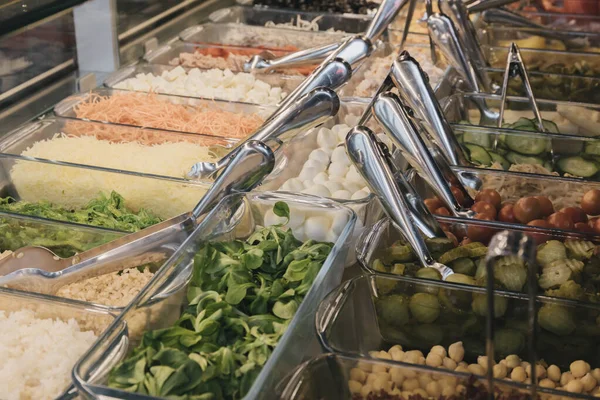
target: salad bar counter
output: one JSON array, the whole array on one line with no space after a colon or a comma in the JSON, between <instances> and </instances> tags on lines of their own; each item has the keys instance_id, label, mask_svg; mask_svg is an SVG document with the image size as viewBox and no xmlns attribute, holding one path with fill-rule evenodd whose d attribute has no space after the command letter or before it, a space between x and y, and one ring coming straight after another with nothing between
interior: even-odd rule
<instances>
[{"instance_id":1,"label":"salad bar counter","mask_svg":"<svg viewBox=\"0 0 600 400\"><path fill-rule=\"evenodd\" d=\"M92 0L59 13L70 21L57 39L68 44L69 69L77 75L77 90L65 90L44 70L35 84L21 82L23 68L34 75L35 62L13 49L13 41L45 22L40 20L0 37L0 79L11 84L0 91L0 121L27 120L13 129L0 123L0 359L0 399L236 400L241 399L330 400L567 399L600 398L600 14L586 4L586 14L552 12L557 5L490 0L422 2L418 0L255 1L204 1L135 5ZM132 23L114 39L116 68L83 69L103 62L87 58L81 16ZM561 10L578 10L577 0L564 0ZM127 10L143 10L142 14L127 17Z\"/></svg>"}]
</instances>

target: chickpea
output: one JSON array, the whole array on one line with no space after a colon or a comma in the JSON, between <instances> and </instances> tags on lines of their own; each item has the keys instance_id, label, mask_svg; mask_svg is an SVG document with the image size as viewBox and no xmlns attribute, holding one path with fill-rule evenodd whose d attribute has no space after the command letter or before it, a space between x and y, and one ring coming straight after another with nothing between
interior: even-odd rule
<instances>
[{"instance_id":1,"label":"chickpea","mask_svg":"<svg viewBox=\"0 0 600 400\"><path fill-rule=\"evenodd\" d=\"M426 388L428 383L432 381L432 379L431 375L427 374L420 374L417 378L418 382L419 380L420 387L424 389Z\"/></svg>"},{"instance_id":2,"label":"chickpea","mask_svg":"<svg viewBox=\"0 0 600 400\"><path fill-rule=\"evenodd\" d=\"M513 381L518 382L524 382L527 378L525 370L522 366L516 366L512 371L510 377Z\"/></svg>"},{"instance_id":3,"label":"chickpea","mask_svg":"<svg viewBox=\"0 0 600 400\"><path fill-rule=\"evenodd\" d=\"M546 378L544 379L543 379L538 383L540 387L554 389L556 386L555 382L550 379Z\"/></svg>"},{"instance_id":4,"label":"chickpea","mask_svg":"<svg viewBox=\"0 0 600 400\"><path fill-rule=\"evenodd\" d=\"M485 375L485 369L479 365L477 364L470 364L468 368L469 372L470 372L475 375L479 375L481 376Z\"/></svg>"},{"instance_id":5,"label":"chickpea","mask_svg":"<svg viewBox=\"0 0 600 400\"><path fill-rule=\"evenodd\" d=\"M402 391L401 396L403 398L408 399L414 394L410 391Z\"/></svg>"},{"instance_id":6,"label":"chickpea","mask_svg":"<svg viewBox=\"0 0 600 400\"><path fill-rule=\"evenodd\" d=\"M413 378L411 379L407 379L403 382L402 387L403 390L406 391L413 391L418 388L419 388L420 384L418 380Z\"/></svg>"},{"instance_id":7,"label":"chickpea","mask_svg":"<svg viewBox=\"0 0 600 400\"><path fill-rule=\"evenodd\" d=\"M558 366L554 365L550 365L547 370L547 374L548 378L555 382L559 382L561 377L561 372Z\"/></svg>"},{"instance_id":8,"label":"chickpea","mask_svg":"<svg viewBox=\"0 0 600 400\"><path fill-rule=\"evenodd\" d=\"M455 370L455 372L470 373L470 371L468 367L461 365L459 365Z\"/></svg>"},{"instance_id":9,"label":"chickpea","mask_svg":"<svg viewBox=\"0 0 600 400\"><path fill-rule=\"evenodd\" d=\"M408 369L403 371L403 375L408 379L416 378L417 375L415 371L413 370Z\"/></svg>"},{"instance_id":10,"label":"chickpea","mask_svg":"<svg viewBox=\"0 0 600 400\"><path fill-rule=\"evenodd\" d=\"M419 360L422 356L422 353L419 351L409 351L404 353L404 362L408 363L417 364L418 364Z\"/></svg>"},{"instance_id":11,"label":"chickpea","mask_svg":"<svg viewBox=\"0 0 600 400\"><path fill-rule=\"evenodd\" d=\"M422 397L423 398L427 398L428 396L427 392L423 389L422 388L418 388L413 391L413 395L417 395Z\"/></svg>"},{"instance_id":12,"label":"chickpea","mask_svg":"<svg viewBox=\"0 0 600 400\"><path fill-rule=\"evenodd\" d=\"M442 389L442 396L447 397L445 398L450 397L455 395L457 387L456 388L453 386L444 386Z\"/></svg>"},{"instance_id":13,"label":"chickpea","mask_svg":"<svg viewBox=\"0 0 600 400\"><path fill-rule=\"evenodd\" d=\"M374 382L377 378L377 375L374 373L372 373L368 375L366 380L366 384L372 386Z\"/></svg>"},{"instance_id":14,"label":"chickpea","mask_svg":"<svg viewBox=\"0 0 600 400\"><path fill-rule=\"evenodd\" d=\"M600 382L600 368L596 368L591 371L592 376L596 379L596 381Z\"/></svg>"},{"instance_id":15,"label":"chickpea","mask_svg":"<svg viewBox=\"0 0 600 400\"><path fill-rule=\"evenodd\" d=\"M430 366L431 367L439 367L443 364L443 360L440 356L440 355L436 353L430 352L427 357L426 360L426 365Z\"/></svg>"},{"instance_id":16,"label":"chickpea","mask_svg":"<svg viewBox=\"0 0 600 400\"><path fill-rule=\"evenodd\" d=\"M392 360L392 359L391 355L387 352L385 351L381 351L377 357L377 358L382 359L388 360Z\"/></svg>"},{"instance_id":17,"label":"chickpea","mask_svg":"<svg viewBox=\"0 0 600 400\"><path fill-rule=\"evenodd\" d=\"M405 378L402 372L402 369L395 367L394 367L390 369L390 373L391 379L396 386L397 387L401 387L402 384Z\"/></svg>"},{"instance_id":18,"label":"chickpea","mask_svg":"<svg viewBox=\"0 0 600 400\"><path fill-rule=\"evenodd\" d=\"M583 376L580 380L583 386L583 391L588 392L592 390L596 387L597 383L597 380L593 377L591 373L587 373L587 374Z\"/></svg>"},{"instance_id":19,"label":"chickpea","mask_svg":"<svg viewBox=\"0 0 600 400\"><path fill-rule=\"evenodd\" d=\"M387 351L390 353L392 353L392 351L403 351L403 347L401 345L397 344L393 346Z\"/></svg>"},{"instance_id":20,"label":"chickpea","mask_svg":"<svg viewBox=\"0 0 600 400\"><path fill-rule=\"evenodd\" d=\"M540 379L544 378L546 375L546 369L541 365L537 364L535 370L537 378ZM525 369L526 372L528 377L531 377L531 365L527 365Z\"/></svg>"},{"instance_id":21,"label":"chickpea","mask_svg":"<svg viewBox=\"0 0 600 400\"><path fill-rule=\"evenodd\" d=\"M486 372L488 368L488 357L486 356L479 356L477 359L477 364L481 366ZM493 362L493 365L495 365L495 362Z\"/></svg>"},{"instance_id":22,"label":"chickpea","mask_svg":"<svg viewBox=\"0 0 600 400\"><path fill-rule=\"evenodd\" d=\"M521 359L516 355L510 355L506 357L506 359L507 367L512 370L521 364Z\"/></svg>"},{"instance_id":23,"label":"chickpea","mask_svg":"<svg viewBox=\"0 0 600 400\"><path fill-rule=\"evenodd\" d=\"M462 361L457 364L465 367L468 367L468 363L464 361Z\"/></svg>"},{"instance_id":24,"label":"chickpea","mask_svg":"<svg viewBox=\"0 0 600 400\"><path fill-rule=\"evenodd\" d=\"M452 371L456 369L457 367L457 363L453 360L451 358L445 357L447 358L444 358L442 363L444 368L445 368Z\"/></svg>"},{"instance_id":25,"label":"chickpea","mask_svg":"<svg viewBox=\"0 0 600 400\"><path fill-rule=\"evenodd\" d=\"M466 391L466 387L464 385L460 384L456 386L455 392L458 394L464 393Z\"/></svg>"},{"instance_id":26,"label":"chickpea","mask_svg":"<svg viewBox=\"0 0 600 400\"><path fill-rule=\"evenodd\" d=\"M373 364L372 371L373 373L382 372L387 372L388 368L384 365L380 364L375 364L374 366Z\"/></svg>"},{"instance_id":27,"label":"chickpea","mask_svg":"<svg viewBox=\"0 0 600 400\"><path fill-rule=\"evenodd\" d=\"M371 385L368 384L363 386L360 393L363 397L367 397L373 390L371 386Z\"/></svg>"},{"instance_id":28,"label":"chickpea","mask_svg":"<svg viewBox=\"0 0 600 400\"><path fill-rule=\"evenodd\" d=\"M560 382L561 386L565 386L571 381L574 379L573 374L570 372L564 372L561 376Z\"/></svg>"},{"instance_id":29,"label":"chickpea","mask_svg":"<svg viewBox=\"0 0 600 400\"><path fill-rule=\"evenodd\" d=\"M367 372L365 373L371 372L373 364L367 362L361 361L359 361L357 365L357 368L359 368L365 372Z\"/></svg>"},{"instance_id":30,"label":"chickpea","mask_svg":"<svg viewBox=\"0 0 600 400\"><path fill-rule=\"evenodd\" d=\"M426 360L425 357L420 357L417 363L417 364L424 365L426 364Z\"/></svg>"},{"instance_id":31,"label":"chickpea","mask_svg":"<svg viewBox=\"0 0 600 400\"><path fill-rule=\"evenodd\" d=\"M463 343L461 342L457 342L452 344L451 344L448 349L448 353L450 358L456 362L458 363L462 361L464 358L465 351L464 350Z\"/></svg>"},{"instance_id":32,"label":"chickpea","mask_svg":"<svg viewBox=\"0 0 600 400\"><path fill-rule=\"evenodd\" d=\"M373 382L372 387L374 391L378 392L382 390L386 391L387 392L391 391L392 387L392 382L388 379L390 378L386 379L381 377L377 377L377 379Z\"/></svg>"},{"instance_id":33,"label":"chickpea","mask_svg":"<svg viewBox=\"0 0 600 400\"><path fill-rule=\"evenodd\" d=\"M568 392L575 393L581 393L583 389L583 386L580 380L576 379L572 379L565 387L565 388Z\"/></svg>"},{"instance_id":34,"label":"chickpea","mask_svg":"<svg viewBox=\"0 0 600 400\"><path fill-rule=\"evenodd\" d=\"M455 387L457 383L457 378L456 378L452 376L443 376L437 381L444 386L450 386Z\"/></svg>"},{"instance_id":35,"label":"chickpea","mask_svg":"<svg viewBox=\"0 0 600 400\"><path fill-rule=\"evenodd\" d=\"M368 353L370 357L374 358L378 358L379 354L379 351L369 351Z\"/></svg>"},{"instance_id":36,"label":"chickpea","mask_svg":"<svg viewBox=\"0 0 600 400\"><path fill-rule=\"evenodd\" d=\"M442 359L446 357L447 357L447 353L446 349L443 346L437 345L433 347L432 347L430 351L430 353L438 354Z\"/></svg>"},{"instance_id":37,"label":"chickpea","mask_svg":"<svg viewBox=\"0 0 600 400\"><path fill-rule=\"evenodd\" d=\"M361 384L365 382L366 378L366 373L361 369L357 368L353 368L350 372L350 379L361 383Z\"/></svg>"},{"instance_id":38,"label":"chickpea","mask_svg":"<svg viewBox=\"0 0 600 400\"><path fill-rule=\"evenodd\" d=\"M427 393L430 397L437 398L439 398L442 392L442 389L439 383L434 381L430 381L427 385L425 389Z\"/></svg>"},{"instance_id":39,"label":"chickpea","mask_svg":"<svg viewBox=\"0 0 600 400\"><path fill-rule=\"evenodd\" d=\"M505 378L508 374L508 370L505 364L498 364L493 366L493 376L496 378L500 379Z\"/></svg>"},{"instance_id":40,"label":"chickpea","mask_svg":"<svg viewBox=\"0 0 600 400\"><path fill-rule=\"evenodd\" d=\"M404 355L405 353L401 350L397 349L395 345L393 348L389 350L392 360L397 361L401 361L404 359Z\"/></svg>"},{"instance_id":41,"label":"chickpea","mask_svg":"<svg viewBox=\"0 0 600 400\"><path fill-rule=\"evenodd\" d=\"M378 372L373 374L379 379L389 380L391 379L391 375L387 372Z\"/></svg>"},{"instance_id":42,"label":"chickpea","mask_svg":"<svg viewBox=\"0 0 600 400\"><path fill-rule=\"evenodd\" d=\"M347 383L349 384L349 389L352 394L356 394L360 393L363 386L361 383L353 380L351 380Z\"/></svg>"},{"instance_id":43,"label":"chickpea","mask_svg":"<svg viewBox=\"0 0 600 400\"><path fill-rule=\"evenodd\" d=\"M391 395L400 396L402 395L402 393L398 388L394 388L390 393Z\"/></svg>"},{"instance_id":44,"label":"chickpea","mask_svg":"<svg viewBox=\"0 0 600 400\"><path fill-rule=\"evenodd\" d=\"M577 360L570 364L570 371L575 378L580 378L587 374L591 369L590 365L586 362L582 360Z\"/></svg>"}]
</instances>

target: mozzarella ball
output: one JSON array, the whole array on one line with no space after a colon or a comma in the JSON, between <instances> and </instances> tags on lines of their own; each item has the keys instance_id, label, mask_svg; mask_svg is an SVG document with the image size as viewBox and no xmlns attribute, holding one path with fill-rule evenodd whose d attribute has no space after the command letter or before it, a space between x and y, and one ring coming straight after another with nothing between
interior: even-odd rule
<instances>
[{"instance_id":1,"label":"mozzarella ball","mask_svg":"<svg viewBox=\"0 0 600 400\"><path fill-rule=\"evenodd\" d=\"M323 241L327 238L327 234L330 230L330 222L329 218L322 216L313 216L308 218L307 218L304 224L305 234L306 237L317 241Z\"/></svg>"},{"instance_id":2,"label":"mozzarella ball","mask_svg":"<svg viewBox=\"0 0 600 400\"><path fill-rule=\"evenodd\" d=\"M293 230L300 226L304 223L305 219L305 212L301 210L295 208L291 208L290 211L290 217L287 226Z\"/></svg>"},{"instance_id":3,"label":"mozzarella ball","mask_svg":"<svg viewBox=\"0 0 600 400\"><path fill-rule=\"evenodd\" d=\"M332 231L331 230L327 233L325 241L328 242L335 243L337 240L339 236L340 235L337 235Z\"/></svg>"},{"instance_id":4,"label":"mozzarella ball","mask_svg":"<svg viewBox=\"0 0 600 400\"><path fill-rule=\"evenodd\" d=\"M338 140L337 135L330 130L326 128L321 128L317 136L317 142L320 148L325 149L327 148L332 149L338 144Z\"/></svg>"},{"instance_id":5,"label":"mozzarella ball","mask_svg":"<svg viewBox=\"0 0 600 400\"><path fill-rule=\"evenodd\" d=\"M349 169L346 175L346 179L347 181L354 182L359 184L364 185L364 180L353 164Z\"/></svg>"},{"instance_id":6,"label":"mozzarella ball","mask_svg":"<svg viewBox=\"0 0 600 400\"><path fill-rule=\"evenodd\" d=\"M340 163L331 163L328 170L330 177L345 177L345 174L346 176L348 170L348 166Z\"/></svg>"},{"instance_id":7,"label":"mozzarella ball","mask_svg":"<svg viewBox=\"0 0 600 400\"><path fill-rule=\"evenodd\" d=\"M342 164L346 166L350 166L351 162L347 154L345 147L336 147L333 151L331 155L331 162L334 163L338 163Z\"/></svg>"},{"instance_id":8,"label":"mozzarella ball","mask_svg":"<svg viewBox=\"0 0 600 400\"><path fill-rule=\"evenodd\" d=\"M315 149L310 153L309 158L310 160L314 160L323 164L327 164L330 162L330 158L328 154L328 153L321 149Z\"/></svg>"},{"instance_id":9,"label":"mozzarella ball","mask_svg":"<svg viewBox=\"0 0 600 400\"><path fill-rule=\"evenodd\" d=\"M333 193L339 190L343 190L344 188L342 184L338 182L332 181L327 181L322 183L325 186L329 189L331 193Z\"/></svg>"},{"instance_id":10,"label":"mozzarella ball","mask_svg":"<svg viewBox=\"0 0 600 400\"><path fill-rule=\"evenodd\" d=\"M331 228L334 233L339 236L346 225L348 221L348 217L346 213L340 212L336 212L332 219L332 223Z\"/></svg>"},{"instance_id":11,"label":"mozzarella ball","mask_svg":"<svg viewBox=\"0 0 600 400\"><path fill-rule=\"evenodd\" d=\"M320 171L314 168L310 167L305 167L307 168L303 168L299 175L299 178L303 181L310 180L311 182L314 178Z\"/></svg>"},{"instance_id":12,"label":"mozzarella ball","mask_svg":"<svg viewBox=\"0 0 600 400\"><path fill-rule=\"evenodd\" d=\"M325 172L320 172L313 178L313 182L317 184L324 184L327 182L328 182L329 177L327 173Z\"/></svg>"},{"instance_id":13,"label":"mozzarella ball","mask_svg":"<svg viewBox=\"0 0 600 400\"><path fill-rule=\"evenodd\" d=\"M364 198L368 196L370 194L361 190L358 190L358 191L353 194L352 193L351 200L359 200Z\"/></svg>"},{"instance_id":14,"label":"mozzarella ball","mask_svg":"<svg viewBox=\"0 0 600 400\"><path fill-rule=\"evenodd\" d=\"M354 193L360 191L361 187L362 186L356 183L347 181L343 183L343 184L346 190L353 194Z\"/></svg>"},{"instance_id":15,"label":"mozzarella ball","mask_svg":"<svg viewBox=\"0 0 600 400\"><path fill-rule=\"evenodd\" d=\"M288 191L295 192L299 192L304 189L304 185L302 180L298 178L292 178L288 180L287 180L281 188L282 189Z\"/></svg>"},{"instance_id":16,"label":"mozzarella ball","mask_svg":"<svg viewBox=\"0 0 600 400\"><path fill-rule=\"evenodd\" d=\"M344 124L340 124L333 126L331 130L335 133L337 137L339 142L344 142L349 131L350 131L350 127L348 125Z\"/></svg>"},{"instance_id":17,"label":"mozzarella ball","mask_svg":"<svg viewBox=\"0 0 600 400\"><path fill-rule=\"evenodd\" d=\"M349 200L351 196L351 194L349 191L345 190L339 190L335 192L333 192L331 197L334 199L347 200Z\"/></svg>"},{"instance_id":18,"label":"mozzarella ball","mask_svg":"<svg viewBox=\"0 0 600 400\"><path fill-rule=\"evenodd\" d=\"M318 184L317 184L312 185L312 186L301 191L301 193L322 197L330 197L331 195L330 191L324 185Z\"/></svg>"},{"instance_id":19,"label":"mozzarella ball","mask_svg":"<svg viewBox=\"0 0 600 400\"><path fill-rule=\"evenodd\" d=\"M304 163L303 169L309 168L313 168L317 170L318 172L322 172L326 170L328 165L328 163L322 163L316 160L310 159Z\"/></svg>"},{"instance_id":20,"label":"mozzarella ball","mask_svg":"<svg viewBox=\"0 0 600 400\"><path fill-rule=\"evenodd\" d=\"M305 233L305 229L304 224L292 229L292 232L295 238L299 240L304 241L307 239Z\"/></svg>"}]
</instances>

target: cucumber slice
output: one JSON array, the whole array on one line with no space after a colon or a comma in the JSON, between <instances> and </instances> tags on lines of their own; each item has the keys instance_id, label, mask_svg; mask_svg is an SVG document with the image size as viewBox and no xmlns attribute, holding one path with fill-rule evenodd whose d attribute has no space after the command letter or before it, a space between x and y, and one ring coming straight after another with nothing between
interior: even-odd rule
<instances>
[{"instance_id":1,"label":"cucumber slice","mask_svg":"<svg viewBox=\"0 0 600 400\"><path fill-rule=\"evenodd\" d=\"M492 163L492 159L490 155L487 150L480 146L475 144L465 143L464 145L469 152L471 162L481 165L487 166Z\"/></svg>"},{"instance_id":2,"label":"cucumber slice","mask_svg":"<svg viewBox=\"0 0 600 400\"><path fill-rule=\"evenodd\" d=\"M553 172L553 166L551 162L547 161L545 161L543 165L544 168L550 172Z\"/></svg>"},{"instance_id":3,"label":"cucumber slice","mask_svg":"<svg viewBox=\"0 0 600 400\"><path fill-rule=\"evenodd\" d=\"M552 121L548 120L542 119L542 122L546 132L551 133L560 133L557 124Z\"/></svg>"},{"instance_id":4,"label":"cucumber slice","mask_svg":"<svg viewBox=\"0 0 600 400\"><path fill-rule=\"evenodd\" d=\"M574 157L568 157L560 159L557 164L560 169L565 173L568 173L575 176L587 178L593 176L600 170L595 162L587 160L579 156Z\"/></svg>"},{"instance_id":5,"label":"cucumber slice","mask_svg":"<svg viewBox=\"0 0 600 400\"><path fill-rule=\"evenodd\" d=\"M527 118L523 117L519 118L516 122L510 123L505 123L502 127L504 128L516 130L520 130L535 131L537 130L536 126L533 122L533 121Z\"/></svg>"},{"instance_id":6,"label":"cucumber slice","mask_svg":"<svg viewBox=\"0 0 600 400\"><path fill-rule=\"evenodd\" d=\"M506 149L499 146L498 146L494 152L500 155L505 156L509 151Z\"/></svg>"},{"instance_id":7,"label":"cucumber slice","mask_svg":"<svg viewBox=\"0 0 600 400\"><path fill-rule=\"evenodd\" d=\"M600 155L600 140L593 140L595 141L590 141L586 142L584 152L588 154L596 155Z\"/></svg>"},{"instance_id":8,"label":"cucumber slice","mask_svg":"<svg viewBox=\"0 0 600 400\"><path fill-rule=\"evenodd\" d=\"M501 164L503 169L506 170L510 169L511 164L506 158L496 152L488 151L488 153L491 157L493 162L497 162Z\"/></svg>"},{"instance_id":9,"label":"cucumber slice","mask_svg":"<svg viewBox=\"0 0 600 400\"><path fill-rule=\"evenodd\" d=\"M491 140L489 135L484 133L465 132L463 135L463 142L473 144L487 148L491 148Z\"/></svg>"},{"instance_id":10,"label":"cucumber slice","mask_svg":"<svg viewBox=\"0 0 600 400\"><path fill-rule=\"evenodd\" d=\"M532 156L526 156L513 152L508 152L505 157L512 164L533 164L544 165L544 160L538 157Z\"/></svg>"},{"instance_id":11,"label":"cucumber slice","mask_svg":"<svg viewBox=\"0 0 600 400\"><path fill-rule=\"evenodd\" d=\"M538 155L544 152L547 148L549 144L549 140L546 138L530 136L518 135L507 135L506 139L506 143L508 148L519 153L527 155Z\"/></svg>"}]
</instances>

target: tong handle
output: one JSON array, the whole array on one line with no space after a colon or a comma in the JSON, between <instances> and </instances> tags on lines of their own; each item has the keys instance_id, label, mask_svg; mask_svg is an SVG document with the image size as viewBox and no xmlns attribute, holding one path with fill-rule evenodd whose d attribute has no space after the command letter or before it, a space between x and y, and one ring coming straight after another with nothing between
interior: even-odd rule
<instances>
[{"instance_id":1,"label":"tong handle","mask_svg":"<svg viewBox=\"0 0 600 400\"><path fill-rule=\"evenodd\" d=\"M364 33L364 37L374 43L385 31L389 25L396 17L402 8L407 4L409 0L383 0L378 9L370 24Z\"/></svg>"},{"instance_id":2,"label":"tong handle","mask_svg":"<svg viewBox=\"0 0 600 400\"><path fill-rule=\"evenodd\" d=\"M357 126L350 131L346 138L346 146L349 157L373 193L377 195L382 204L384 209L398 230L403 233L424 266L429 266L435 264L435 260L429 251L424 239L420 234L414 223L410 213L408 204L395 182L394 177L381 143L377 141L375 135L367 128L363 126Z\"/></svg>"},{"instance_id":3,"label":"tong handle","mask_svg":"<svg viewBox=\"0 0 600 400\"><path fill-rule=\"evenodd\" d=\"M468 161L465 157L463 151L443 113L442 109L431 87L428 83L427 77L418 64L405 50L396 61L393 62L391 70L391 77L398 89L401 97L405 104L409 106L416 114L419 119L423 121L423 125L427 130L430 136L435 139L442 148L449 162L454 165L469 165Z\"/></svg>"},{"instance_id":4,"label":"tong handle","mask_svg":"<svg viewBox=\"0 0 600 400\"><path fill-rule=\"evenodd\" d=\"M482 71L481 78L482 89L486 92L492 93L492 84L490 78L483 71L487 66L487 62L478 39L476 30L469 18L468 12L466 7L461 0L439 0L439 8L440 12L448 16L452 21L457 30L460 41L464 48L468 57L473 63L477 71Z\"/></svg>"},{"instance_id":5,"label":"tong handle","mask_svg":"<svg viewBox=\"0 0 600 400\"><path fill-rule=\"evenodd\" d=\"M340 43L333 43L314 48L302 50L276 58L269 60L265 60L261 55L255 55L251 57L249 61L245 62L243 67L245 72L250 72L253 70L260 70L265 72L270 71L275 69L290 68L301 66L316 64L323 61L334 51L340 46Z\"/></svg>"},{"instance_id":6,"label":"tong handle","mask_svg":"<svg viewBox=\"0 0 600 400\"><path fill-rule=\"evenodd\" d=\"M439 151L436 145L425 140L418 132L411 120L409 114L409 110L402 105L400 99L394 94L389 92L379 95L373 105L373 114L375 118L396 145L402 152L407 161L425 177L441 199L448 205L454 215L472 216L472 211L464 209L463 205L458 202L451 189L451 184L461 190L466 202L472 203L472 199Z\"/></svg>"}]
</instances>

